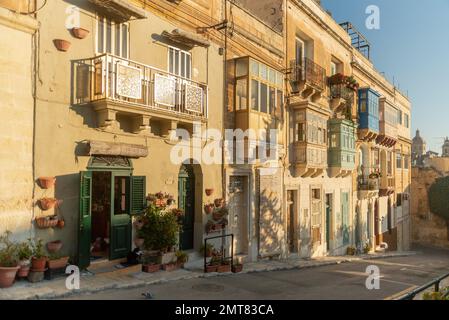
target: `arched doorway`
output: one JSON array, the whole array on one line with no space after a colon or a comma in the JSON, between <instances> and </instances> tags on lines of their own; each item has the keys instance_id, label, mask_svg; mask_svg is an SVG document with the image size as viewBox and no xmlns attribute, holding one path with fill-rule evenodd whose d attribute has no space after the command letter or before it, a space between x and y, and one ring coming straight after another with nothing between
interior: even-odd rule
<instances>
[{"instance_id":1,"label":"arched doorway","mask_svg":"<svg viewBox=\"0 0 449 320\"><path fill-rule=\"evenodd\" d=\"M183 164L180 169L178 177L178 207L184 211L184 215L182 232L180 234L180 250L189 250L194 248L194 236L195 214L195 175L194 170L192 165L188 164Z\"/></svg>"}]
</instances>

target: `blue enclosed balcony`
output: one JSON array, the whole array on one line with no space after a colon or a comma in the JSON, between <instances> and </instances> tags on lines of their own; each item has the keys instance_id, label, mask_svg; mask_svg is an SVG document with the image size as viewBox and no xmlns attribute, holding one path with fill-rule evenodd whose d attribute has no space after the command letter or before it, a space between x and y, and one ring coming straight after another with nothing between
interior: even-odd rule
<instances>
[{"instance_id":1,"label":"blue enclosed balcony","mask_svg":"<svg viewBox=\"0 0 449 320\"><path fill-rule=\"evenodd\" d=\"M369 88L364 88L358 90L358 112L359 128L358 133L359 139L366 141L371 141L375 139L379 134L379 100L380 94L373 90Z\"/></svg>"},{"instance_id":2,"label":"blue enclosed balcony","mask_svg":"<svg viewBox=\"0 0 449 320\"><path fill-rule=\"evenodd\" d=\"M351 174L355 168L355 158L356 150L355 146L356 134L356 124L350 120L342 119L332 119L328 121L329 135L328 161L329 171L329 175L332 177L345 177Z\"/></svg>"}]
</instances>

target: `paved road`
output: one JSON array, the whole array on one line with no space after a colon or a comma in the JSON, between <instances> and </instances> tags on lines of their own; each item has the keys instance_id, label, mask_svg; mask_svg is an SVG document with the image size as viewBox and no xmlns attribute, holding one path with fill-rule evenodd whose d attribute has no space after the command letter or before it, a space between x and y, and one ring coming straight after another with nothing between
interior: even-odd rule
<instances>
[{"instance_id":1,"label":"paved road","mask_svg":"<svg viewBox=\"0 0 449 320\"><path fill-rule=\"evenodd\" d=\"M71 297L70 299L122 299L127 300L142 299L142 293L147 291L151 292L156 300L172 299L215 300L237 299L241 300L250 299L260 300L269 299L352 299L363 300L384 299L415 286L419 286L440 275L449 272L449 250L426 249L418 248L423 252L413 256L364 261L306 269L245 274L177 281L134 289L105 291L97 294ZM381 273L379 290L366 290L365 282L367 278L366 269L368 265L375 265L379 267Z\"/></svg>"}]
</instances>

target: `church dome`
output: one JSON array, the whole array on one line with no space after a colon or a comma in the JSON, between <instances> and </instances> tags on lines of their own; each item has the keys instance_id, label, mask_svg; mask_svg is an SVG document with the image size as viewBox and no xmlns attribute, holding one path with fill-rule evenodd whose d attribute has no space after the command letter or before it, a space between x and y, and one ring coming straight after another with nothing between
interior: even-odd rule
<instances>
[{"instance_id":1,"label":"church dome","mask_svg":"<svg viewBox=\"0 0 449 320\"><path fill-rule=\"evenodd\" d=\"M424 139L420 136L420 131L418 130L416 130L416 134L414 138L412 139L413 143L418 143L423 144L425 143Z\"/></svg>"}]
</instances>

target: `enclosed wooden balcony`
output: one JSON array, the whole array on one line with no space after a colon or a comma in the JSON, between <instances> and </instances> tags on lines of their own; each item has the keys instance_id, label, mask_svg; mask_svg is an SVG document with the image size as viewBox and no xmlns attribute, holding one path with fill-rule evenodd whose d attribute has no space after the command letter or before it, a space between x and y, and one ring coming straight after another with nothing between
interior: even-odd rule
<instances>
[{"instance_id":1,"label":"enclosed wooden balcony","mask_svg":"<svg viewBox=\"0 0 449 320\"><path fill-rule=\"evenodd\" d=\"M359 122L358 135L359 139L363 141L373 141L378 137L379 133L379 94L375 91L369 88L363 88L358 91L359 100L358 111L359 116L358 117Z\"/></svg>"},{"instance_id":2,"label":"enclosed wooden balcony","mask_svg":"<svg viewBox=\"0 0 449 320\"><path fill-rule=\"evenodd\" d=\"M383 146L390 148L394 147L398 140L398 136L397 109L393 107L393 105L387 101L385 97L379 98L379 104L380 110L379 114L380 118L380 131L379 135L376 139L376 143Z\"/></svg>"},{"instance_id":3,"label":"enclosed wooden balcony","mask_svg":"<svg viewBox=\"0 0 449 320\"><path fill-rule=\"evenodd\" d=\"M97 115L98 127L105 129L113 129L118 127L118 116L125 116L132 120L134 133L149 132L151 121L162 122L167 130L175 129L178 123L184 123L203 122L207 121L208 111L208 86L164 71L153 67L129 60L120 58L109 54L105 54L90 59L78 60L73 63L73 78L74 86L73 105L87 105L93 108Z\"/></svg>"},{"instance_id":4,"label":"enclosed wooden balcony","mask_svg":"<svg viewBox=\"0 0 449 320\"><path fill-rule=\"evenodd\" d=\"M350 120L342 119L332 119L328 121L329 133L329 142L328 157L329 175L332 177L345 177L350 175L355 168L355 157L356 151L355 147L356 135L356 124Z\"/></svg>"},{"instance_id":5,"label":"enclosed wooden balcony","mask_svg":"<svg viewBox=\"0 0 449 320\"><path fill-rule=\"evenodd\" d=\"M358 198L360 199L364 199L374 197L378 195L379 193L379 188L380 180L378 175L374 173L370 173L372 174L359 174L357 180L358 194Z\"/></svg>"},{"instance_id":6,"label":"enclosed wooden balcony","mask_svg":"<svg viewBox=\"0 0 449 320\"><path fill-rule=\"evenodd\" d=\"M325 69L310 59L305 58L301 61L294 60L290 61L290 68L288 73L293 95L294 94L299 94L304 99L310 99L314 101L318 100L322 95L326 87L326 80Z\"/></svg>"},{"instance_id":7,"label":"enclosed wooden balcony","mask_svg":"<svg viewBox=\"0 0 449 320\"><path fill-rule=\"evenodd\" d=\"M388 196L394 193L395 189L395 178L392 176L382 176L380 182L380 186L379 195L382 196Z\"/></svg>"}]
</instances>

